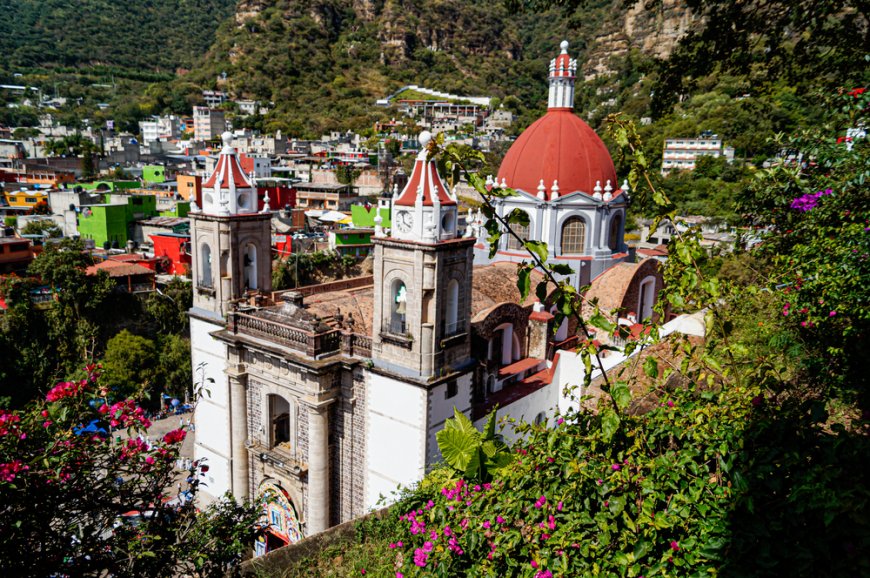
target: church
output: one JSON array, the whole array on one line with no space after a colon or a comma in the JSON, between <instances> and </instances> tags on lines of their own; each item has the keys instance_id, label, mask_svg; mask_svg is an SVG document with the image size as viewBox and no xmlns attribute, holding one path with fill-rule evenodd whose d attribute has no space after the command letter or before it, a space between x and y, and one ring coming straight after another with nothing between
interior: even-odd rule
<instances>
[{"instance_id":1,"label":"church","mask_svg":"<svg viewBox=\"0 0 870 578\"><path fill-rule=\"evenodd\" d=\"M202 495L210 501L229 491L238 498L266 497L269 529L257 553L274 549L364 514L400 485L417 482L440 457L435 436L456 407L478 423L495 407L499 414L539 421L565 405L562 386L576 380L575 329L567 320L558 328L547 305L531 297L521 302L515 283L516 264L525 258L521 248L506 237L491 260L479 214L461 225L458 202L427 155L428 132L420 136L422 147L406 186L391 198L393 227L387 231L376 218L373 275L353 281L280 292L271 291L271 213L268 199L258 212L255 184L243 171L228 134L215 169L203 185L202 207L193 206L190 214L194 295L190 317L194 385L203 392L196 408L195 457L208 463ZM620 324L648 317L662 280L652 259L632 264L622 238L629 191L618 187L612 159L597 134L572 112L576 64L563 41L561 54L550 63L549 111L525 131L511 147L492 185L515 188L519 196L499 200L497 210L504 215L516 208L529 212L530 224L519 232L524 238L547 241L551 260L572 266L570 281L600 298L603 310L620 310Z\"/></svg>"}]
</instances>

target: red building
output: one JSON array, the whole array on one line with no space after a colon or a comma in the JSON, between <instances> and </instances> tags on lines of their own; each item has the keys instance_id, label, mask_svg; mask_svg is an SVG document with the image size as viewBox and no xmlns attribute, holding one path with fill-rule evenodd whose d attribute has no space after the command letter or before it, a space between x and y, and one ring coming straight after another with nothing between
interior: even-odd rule
<instances>
[{"instance_id":1,"label":"red building","mask_svg":"<svg viewBox=\"0 0 870 578\"><path fill-rule=\"evenodd\" d=\"M283 209L288 205L292 208L296 208L296 188L285 186L257 186L258 198L258 210L262 210L266 193L268 193L270 206L273 211Z\"/></svg>"},{"instance_id":2,"label":"red building","mask_svg":"<svg viewBox=\"0 0 870 578\"><path fill-rule=\"evenodd\" d=\"M166 259L168 263L163 269L166 273L183 276L187 274L189 270L191 261L190 250L190 236L186 234L174 233L168 232L150 235L153 243L154 253L155 257Z\"/></svg>"}]
</instances>

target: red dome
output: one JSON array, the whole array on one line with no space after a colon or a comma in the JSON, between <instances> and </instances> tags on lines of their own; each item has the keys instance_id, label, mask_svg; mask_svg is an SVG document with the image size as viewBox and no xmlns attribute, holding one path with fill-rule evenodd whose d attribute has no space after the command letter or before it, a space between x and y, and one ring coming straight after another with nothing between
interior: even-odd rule
<instances>
[{"instance_id":1,"label":"red dome","mask_svg":"<svg viewBox=\"0 0 870 578\"><path fill-rule=\"evenodd\" d=\"M542 178L547 191L546 197L549 201L553 181L558 179L559 195L564 196L579 191L591 195L598 180L603 189L609 179L615 196L619 193L615 170L609 151L593 129L574 114L572 109L551 109L523 132L507 152L499 170L498 180L505 179L507 186L536 196Z\"/></svg>"}]
</instances>

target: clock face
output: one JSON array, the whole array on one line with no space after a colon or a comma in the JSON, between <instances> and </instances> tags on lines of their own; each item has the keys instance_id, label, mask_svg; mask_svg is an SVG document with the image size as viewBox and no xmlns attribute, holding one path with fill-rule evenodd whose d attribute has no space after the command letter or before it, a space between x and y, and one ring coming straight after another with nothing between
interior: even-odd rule
<instances>
[{"instance_id":1,"label":"clock face","mask_svg":"<svg viewBox=\"0 0 870 578\"><path fill-rule=\"evenodd\" d=\"M399 231L406 233L410 231L413 225L413 217L411 213L407 211L402 211L397 213L396 218L396 226Z\"/></svg>"}]
</instances>

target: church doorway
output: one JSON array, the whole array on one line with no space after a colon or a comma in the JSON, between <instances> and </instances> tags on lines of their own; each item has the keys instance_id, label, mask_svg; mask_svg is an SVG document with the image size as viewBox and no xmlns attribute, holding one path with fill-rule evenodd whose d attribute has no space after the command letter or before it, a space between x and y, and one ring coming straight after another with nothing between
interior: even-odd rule
<instances>
[{"instance_id":1,"label":"church doorway","mask_svg":"<svg viewBox=\"0 0 870 578\"><path fill-rule=\"evenodd\" d=\"M261 493L263 500L263 522L266 527L264 534L255 544L255 555L259 556L275 549L297 542L302 539L302 533L296 509L287 492L277 484L268 483L263 486Z\"/></svg>"}]
</instances>

